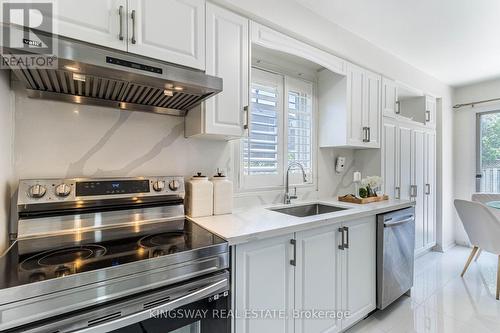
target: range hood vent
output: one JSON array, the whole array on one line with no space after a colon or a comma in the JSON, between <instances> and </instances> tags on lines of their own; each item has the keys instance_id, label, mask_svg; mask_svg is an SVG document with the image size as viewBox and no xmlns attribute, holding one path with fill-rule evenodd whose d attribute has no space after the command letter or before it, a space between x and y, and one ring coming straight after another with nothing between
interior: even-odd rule
<instances>
[{"instance_id":1,"label":"range hood vent","mask_svg":"<svg viewBox=\"0 0 500 333\"><path fill-rule=\"evenodd\" d=\"M207 75L201 71L172 64L165 62L89 44L63 37L37 32L37 35L43 34L46 38L51 38L56 46L57 68L36 68L23 65L10 66L12 70L25 85L29 97L62 101L80 104L86 104L117 108L127 110L150 112L180 116L184 116L191 109L222 90L222 79ZM40 55L35 47L28 52L2 46L2 56L7 57L21 54L30 55ZM9 29L20 29L11 25Z\"/></svg>"}]
</instances>

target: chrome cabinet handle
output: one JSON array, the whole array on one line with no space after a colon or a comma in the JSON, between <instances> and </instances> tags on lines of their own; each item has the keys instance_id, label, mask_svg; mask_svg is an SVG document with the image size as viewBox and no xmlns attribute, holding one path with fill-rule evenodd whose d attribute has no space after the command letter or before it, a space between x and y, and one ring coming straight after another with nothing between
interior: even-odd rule
<instances>
[{"instance_id":1,"label":"chrome cabinet handle","mask_svg":"<svg viewBox=\"0 0 500 333\"><path fill-rule=\"evenodd\" d=\"M397 101L395 103L395 112L396 114L400 114L400 103L401 102Z\"/></svg>"},{"instance_id":2,"label":"chrome cabinet handle","mask_svg":"<svg viewBox=\"0 0 500 333\"><path fill-rule=\"evenodd\" d=\"M289 261L292 266L296 266L296 240L291 238L290 243L293 247L293 259Z\"/></svg>"},{"instance_id":3,"label":"chrome cabinet handle","mask_svg":"<svg viewBox=\"0 0 500 333\"><path fill-rule=\"evenodd\" d=\"M369 127L367 127L368 138L368 142L371 142L371 128Z\"/></svg>"},{"instance_id":4,"label":"chrome cabinet handle","mask_svg":"<svg viewBox=\"0 0 500 333\"><path fill-rule=\"evenodd\" d=\"M346 235L345 237L345 241L344 248L347 249L348 249L350 244L349 243L349 228L344 226L343 228L343 232L344 231Z\"/></svg>"},{"instance_id":5,"label":"chrome cabinet handle","mask_svg":"<svg viewBox=\"0 0 500 333\"><path fill-rule=\"evenodd\" d=\"M418 193L418 190L417 185L411 185L410 188L410 196L413 197L417 197Z\"/></svg>"},{"instance_id":6,"label":"chrome cabinet handle","mask_svg":"<svg viewBox=\"0 0 500 333\"><path fill-rule=\"evenodd\" d=\"M132 27L132 33L131 42L132 44L136 44L135 33L135 29L136 11L134 10L133 9L131 13Z\"/></svg>"},{"instance_id":7,"label":"chrome cabinet handle","mask_svg":"<svg viewBox=\"0 0 500 333\"><path fill-rule=\"evenodd\" d=\"M341 250L344 250L345 241L345 237L344 228L340 227L339 229L338 227L338 230L341 234L342 236L341 241L341 245L340 245L337 247Z\"/></svg>"},{"instance_id":8,"label":"chrome cabinet handle","mask_svg":"<svg viewBox=\"0 0 500 333\"><path fill-rule=\"evenodd\" d=\"M243 127L244 127L245 130L248 130L249 128L249 108L248 106L244 106L243 110L244 110L246 118L246 122Z\"/></svg>"},{"instance_id":9,"label":"chrome cabinet handle","mask_svg":"<svg viewBox=\"0 0 500 333\"><path fill-rule=\"evenodd\" d=\"M396 198L399 199L401 198L401 188L399 187L395 187L395 190L397 194L396 193Z\"/></svg>"},{"instance_id":10,"label":"chrome cabinet handle","mask_svg":"<svg viewBox=\"0 0 500 333\"><path fill-rule=\"evenodd\" d=\"M119 17L119 40L123 40L124 39L123 34L123 6L119 6L119 11L118 9Z\"/></svg>"},{"instance_id":11,"label":"chrome cabinet handle","mask_svg":"<svg viewBox=\"0 0 500 333\"><path fill-rule=\"evenodd\" d=\"M426 122L430 122L431 118L430 112L428 109L425 113L425 120Z\"/></svg>"},{"instance_id":12,"label":"chrome cabinet handle","mask_svg":"<svg viewBox=\"0 0 500 333\"><path fill-rule=\"evenodd\" d=\"M430 190L431 192L430 188L430 184L425 184L426 188L426 192L425 193L426 195L430 195Z\"/></svg>"},{"instance_id":13,"label":"chrome cabinet handle","mask_svg":"<svg viewBox=\"0 0 500 333\"><path fill-rule=\"evenodd\" d=\"M363 142L369 142L368 133L368 127L363 127Z\"/></svg>"}]
</instances>

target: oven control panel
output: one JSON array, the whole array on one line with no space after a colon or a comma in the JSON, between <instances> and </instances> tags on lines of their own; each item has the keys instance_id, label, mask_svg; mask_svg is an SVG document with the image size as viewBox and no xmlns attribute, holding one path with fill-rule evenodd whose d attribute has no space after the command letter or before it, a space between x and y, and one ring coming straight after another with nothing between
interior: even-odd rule
<instances>
[{"instance_id":1,"label":"oven control panel","mask_svg":"<svg viewBox=\"0 0 500 333\"><path fill-rule=\"evenodd\" d=\"M177 195L184 198L184 178L177 176L156 176L154 177L116 178L91 179L87 178L59 179L38 179L20 180L18 191L18 205L71 201L79 201L134 197L172 195Z\"/></svg>"}]
</instances>

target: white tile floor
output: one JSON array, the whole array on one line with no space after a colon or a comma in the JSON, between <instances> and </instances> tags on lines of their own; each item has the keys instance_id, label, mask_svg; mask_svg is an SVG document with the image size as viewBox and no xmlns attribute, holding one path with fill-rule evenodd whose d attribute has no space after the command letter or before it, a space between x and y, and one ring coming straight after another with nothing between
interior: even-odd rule
<instances>
[{"instance_id":1,"label":"white tile floor","mask_svg":"<svg viewBox=\"0 0 500 333\"><path fill-rule=\"evenodd\" d=\"M459 276L471 249L463 247L456 247L444 253L431 252L417 259L415 265L415 281L411 299L404 296L399 300L383 311L378 311L349 330L348 333L394 333L417 332L442 333L446 332L465 333L500 332L500 301L495 300L496 286L497 257L483 252L478 261L472 263L463 279Z\"/></svg>"}]
</instances>

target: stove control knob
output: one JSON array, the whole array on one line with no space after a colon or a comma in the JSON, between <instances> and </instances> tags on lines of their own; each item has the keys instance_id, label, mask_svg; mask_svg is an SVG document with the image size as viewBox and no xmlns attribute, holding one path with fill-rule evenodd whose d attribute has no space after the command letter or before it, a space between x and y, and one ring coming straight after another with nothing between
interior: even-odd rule
<instances>
[{"instance_id":1,"label":"stove control knob","mask_svg":"<svg viewBox=\"0 0 500 333\"><path fill-rule=\"evenodd\" d=\"M175 191L179 189L180 185L178 181L177 180L173 180L169 182L169 188L170 190Z\"/></svg>"},{"instance_id":2,"label":"stove control knob","mask_svg":"<svg viewBox=\"0 0 500 333\"><path fill-rule=\"evenodd\" d=\"M55 189L55 194L59 197L64 197L68 196L71 192L71 186L67 184L63 183L58 185L57 185Z\"/></svg>"},{"instance_id":3,"label":"stove control knob","mask_svg":"<svg viewBox=\"0 0 500 333\"><path fill-rule=\"evenodd\" d=\"M31 186L28 191L28 195L32 198L42 198L46 193L46 187L42 185L37 184L32 186Z\"/></svg>"},{"instance_id":4,"label":"stove control knob","mask_svg":"<svg viewBox=\"0 0 500 333\"><path fill-rule=\"evenodd\" d=\"M155 181L153 184L153 188L156 192L160 192L164 190L165 186L165 182L160 180L161 181Z\"/></svg>"}]
</instances>

